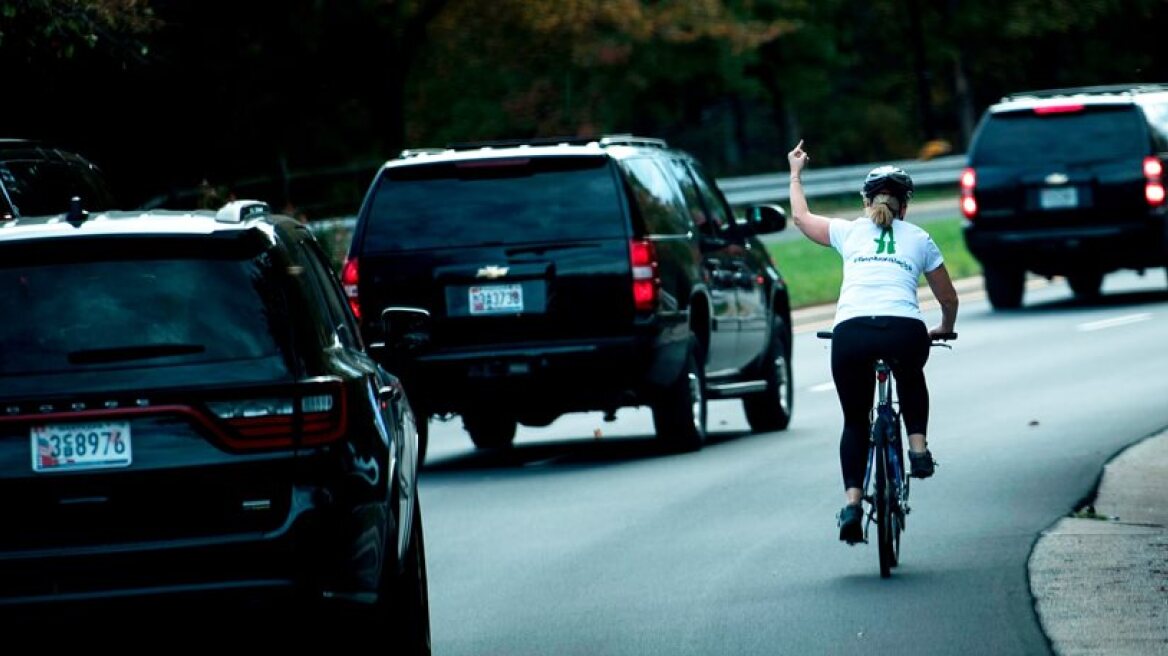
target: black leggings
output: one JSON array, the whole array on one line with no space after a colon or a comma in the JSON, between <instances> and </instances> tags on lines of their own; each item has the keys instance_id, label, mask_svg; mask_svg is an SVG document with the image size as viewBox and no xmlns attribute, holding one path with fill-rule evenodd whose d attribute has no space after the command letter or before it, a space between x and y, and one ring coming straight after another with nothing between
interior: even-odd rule
<instances>
[{"instance_id":1,"label":"black leggings","mask_svg":"<svg viewBox=\"0 0 1168 656\"><path fill-rule=\"evenodd\" d=\"M845 488L862 488L867 458L870 428L870 413L874 403L875 385L874 365L877 358L883 358L891 365L901 412L908 434L926 433L929 409L929 399L923 368L929 356L931 341L924 323L920 320L901 317L858 317L842 322L833 328L831 364L833 377L844 416L844 424L840 444L840 460Z\"/></svg>"}]
</instances>

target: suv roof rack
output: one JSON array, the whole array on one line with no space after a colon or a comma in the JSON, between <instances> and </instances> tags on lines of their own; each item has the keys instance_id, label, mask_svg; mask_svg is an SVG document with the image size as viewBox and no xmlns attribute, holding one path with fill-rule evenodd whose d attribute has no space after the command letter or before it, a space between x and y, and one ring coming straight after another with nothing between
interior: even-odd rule
<instances>
[{"instance_id":1,"label":"suv roof rack","mask_svg":"<svg viewBox=\"0 0 1168 656\"><path fill-rule=\"evenodd\" d=\"M1002 97L1001 102L1014 101L1028 98L1041 99L1084 94L1088 95L1093 94L1134 95L1142 93L1161 92L1168 91L1168 84L1158 83L1132 83L1130 84L1119 84L1058 88L1027 91L1012 93Z\"/></svg>"},{"instance_id":2,"label":"suv roof rack","mask_svg":"<svg viewBox=\"0 0 1168 656\"><path fill-rule=\"evenodd\" d=\"M437 154L445 152L447 149L439 148L413 148L411 149L403 149L398 156L399 159L406 159L422 155L431 154Z\"/></svg>"},{"instance_id":3,"label":"suv roof rack","mask_svg":"<svg viewBox=\"0 0 1168 656\"><path fill-rule=\"evenodd\" d=\"M525 139L508 139L452 143L447 145L447 150L471 150L487 148L500 148L530 146L583 145L595 143L601 146L621 145L663 148L668 148L667 143L661 139L637 136L630 134L614 134L597 137L540 137ZM420 152L435 152L430 149L419 149Z\"/></svg>"}]
</instances>

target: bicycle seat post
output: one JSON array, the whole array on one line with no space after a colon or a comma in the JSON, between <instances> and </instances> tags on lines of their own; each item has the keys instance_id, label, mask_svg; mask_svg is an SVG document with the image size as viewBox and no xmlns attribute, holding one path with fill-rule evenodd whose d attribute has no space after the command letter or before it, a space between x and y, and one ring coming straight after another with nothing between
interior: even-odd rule
<instances>
[{"instance_id":1,"label":"bicycle seat post","mask_svg":"<svg viewBox=\"0 0 1168 656\"><path fill-rule=\"evenodd\" d=\"M889 364L882 359L876 361L875 370L877 381L877 401L878 405L886 405L892 403L891 381L892 376Z\"/></svg>"}]
</instances>

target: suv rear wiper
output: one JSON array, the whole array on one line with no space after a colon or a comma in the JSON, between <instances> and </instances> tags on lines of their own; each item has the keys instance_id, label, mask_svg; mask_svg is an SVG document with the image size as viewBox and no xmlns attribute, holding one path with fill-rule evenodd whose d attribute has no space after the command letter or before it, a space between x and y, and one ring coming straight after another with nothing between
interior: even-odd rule
<instances>
[{"instance_id":1,"label":"suv rear wiper","mask_svg":"<svg viewBox=\"0 0 1168 656\"><path fill-rule=\"evenodd\" d=\"M71 364L96 364L120 361L134 360L201 353L206 350L205 346L198 344L170 343L150 344L75 351L67 354L68 360Z\"/></svg>"}]
</instances>

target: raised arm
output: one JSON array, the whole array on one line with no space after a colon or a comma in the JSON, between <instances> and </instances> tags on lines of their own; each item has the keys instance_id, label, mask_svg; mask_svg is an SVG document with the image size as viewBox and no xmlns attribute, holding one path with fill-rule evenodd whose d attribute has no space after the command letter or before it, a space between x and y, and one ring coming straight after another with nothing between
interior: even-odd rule
<instances>
[{"instance_id":1,"label":"raised arm","mask_svg":"<svg viewBox=\"0 0 1168 656\"><path fill-rule=\"evenodd\" d=\"M788 155L788 160L790 168L790 201L794 223L800 229L803 234L816 243L830 247L829 221L827 217L814 214L810 211L802 185L801 175L809 159L809 155L802 149L803 141L801 140Z\"/></svg>"},{"instance_id":2,"label":"raised arm","mask_svg":"<svg viewBox=\"0 0 1168 656\"><path fill-rule=\"evenodd\" d=\"M955 322L957 317L959 301L957 293L946 267L943 264L932 271L926 272L925 277L935 298L940 305L942 316L940 325L930 330L930 334L954 332Z\"/></svg>"}]
</instances>

